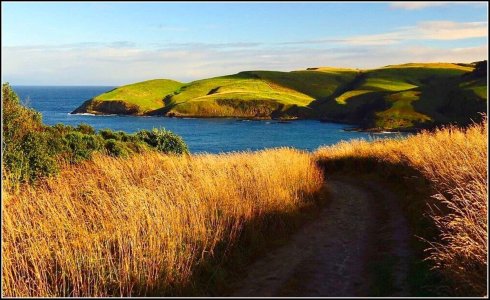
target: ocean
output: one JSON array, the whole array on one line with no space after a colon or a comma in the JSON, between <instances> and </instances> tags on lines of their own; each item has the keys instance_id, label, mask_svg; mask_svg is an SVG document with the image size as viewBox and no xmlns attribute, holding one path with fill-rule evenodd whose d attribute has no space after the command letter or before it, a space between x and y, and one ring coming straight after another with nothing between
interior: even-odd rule
<instances>
[{"instance_id":1,"label":"ocean","mask_svg":"<svg viewBox=\"0 0 490 300\"><path fill-rule=\"evenodd\" d=\"M107 128L133 133L142 129L163 128L170 130L182 137L192 153L216 153L236 151L256 150L279 147L292 147L305 150L312 151L321 146L331 145L344 140L361 139L369 140L379 138L400 136L392 133L376 134L363 132L343 131L351 126L334 123L325 123L313 120L299 120L287 122L281 122L274 120L244 120L229 118L204 119L200 118L177 118L155 117L74 115L68 114L85 101L99 94L115 88L111 86L13 86L14 91L18 94L24 104L42 113L44 124L51 125L61 123L75 126L81 123L86 123L97 129Z\"/></svg>"}]
</instances>

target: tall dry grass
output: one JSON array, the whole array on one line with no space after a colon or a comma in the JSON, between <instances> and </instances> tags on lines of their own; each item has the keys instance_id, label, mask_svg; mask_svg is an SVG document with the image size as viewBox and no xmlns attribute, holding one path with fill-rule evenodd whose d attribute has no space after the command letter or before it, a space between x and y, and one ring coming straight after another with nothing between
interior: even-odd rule
<instances>
[{"instance_id":1,"label":"tall dry grass","mask_svg":"<svg viewBox=\"0 0 490 300\"><path fill-rule=\"evenodd\" d=\"M100 155L78 166L67 168L57 177L48 179L38 186L24 186L20 192L8 192L8 182L4 182L2 238L2 284L4 296L72 296L143 295L149 293L170 294L184 288L197 268L212 257L222 255L236 243L247 224L254 224L254 230L265 230L285 215L294 213L310 204L309 197L321 189L322 175L310 154L288 149L277 149L253 153L241 153L222 155L168 156L152 153L118 159Z\"/></svg>"},{"instance_id":2,"label":"tall dry grass","mask_svg":"<svg viewBox=\"0 0 490 300\"><path fill-rule=\"evenodd\" d=\"M432 132L426 132L412 136L406 139L394 140L381 140L373 142L360 141L346 142L330 147L323 148L317 151L316 156L321 161L353 161L359 165L366 161L379 165L395 165L416 170L424 177L437 192L433 197L439 201L438 207L430 207L429 214L440 232L439 241L430 243L429 258L446 276L454 281L461 290L473 292L479 295L486 295L487 248L488 174L487 160L488 142L488 126L486 118L483 123L474 125L464 130L453 127L449 127Z\"/></svg>"}]
</instances>

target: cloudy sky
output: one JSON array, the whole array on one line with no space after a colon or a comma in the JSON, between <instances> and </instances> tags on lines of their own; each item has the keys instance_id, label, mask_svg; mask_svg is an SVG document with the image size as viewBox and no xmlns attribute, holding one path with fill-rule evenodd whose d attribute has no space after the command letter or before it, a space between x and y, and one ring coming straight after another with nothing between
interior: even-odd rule
<instances>
[{"instance_id":1,"label":"cloudy sky","mask_svg":"<svg viewBox=\"0 0 490 300\"><path fill-rule=\"evenodd\" d=\"M154 78L170 78L185 82L206 77L235 73L244 70L275 70L286 71L318 66L330 66L368 68L407 62L471 62L488 58L487 2L459 3L429 2L339 3L157 3L127 3L123 2L93 3L14 3L2 2L2 81L16 85L119 85Z\"/></svg>"}]
</instances>

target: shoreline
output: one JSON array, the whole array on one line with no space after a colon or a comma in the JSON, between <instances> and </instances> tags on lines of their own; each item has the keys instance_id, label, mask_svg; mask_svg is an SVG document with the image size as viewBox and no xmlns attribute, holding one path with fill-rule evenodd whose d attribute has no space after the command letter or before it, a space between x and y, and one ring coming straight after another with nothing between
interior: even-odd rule
<instances>
[{"instance_id":1,"label":"shoreline","mask_svg":"<svg viewBox=\"0 0 490 300\"><path fill-rule=\"evenodd\" d=\"M306 121L304 120L317 121L323 123L333 123L348 126L357 126L344 128L342 130L346 132L360 132L378 134L414 133L419 132L427 128L392 129L386 129L366 128L358 127L358 124L346 122L341 122L332 120L309 118L301 118L297 117L293 118L283 118L261 117L251 117L229 116L172 116L160 115L116 114L109 114L97 112L91 113L75 113L71 112L67 115L101 116L99 117L108 116L137 117L154 117L158 118L181 119L233 119L237 121L275 121L278 123L288 123L296 121Z\"/></svg>"}]
</instances>

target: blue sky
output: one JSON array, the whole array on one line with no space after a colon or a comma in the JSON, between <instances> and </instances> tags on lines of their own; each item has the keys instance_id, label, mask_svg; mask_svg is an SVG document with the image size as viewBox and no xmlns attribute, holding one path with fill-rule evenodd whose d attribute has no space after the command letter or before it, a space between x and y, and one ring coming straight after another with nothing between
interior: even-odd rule
<instances>
[{"instance_id":1,"label":"blue sky","mask_svg":"<svg viewBox=\"0 0 490 300\"><path fill-rule=\"evenodd\" d=\"M487 3L475 3L378 2L368 3L230 3L220 2L198 3L128 3L124 2L34 3L2 2L2 82L8 81L12 84L59 85L117 85L154 78L169 78L185 81L255 69L281 70L285 71L317 66L337 66L369 68L398 63L432 61L470 62L487 58Z\"/></svg>"}]
</instances>

